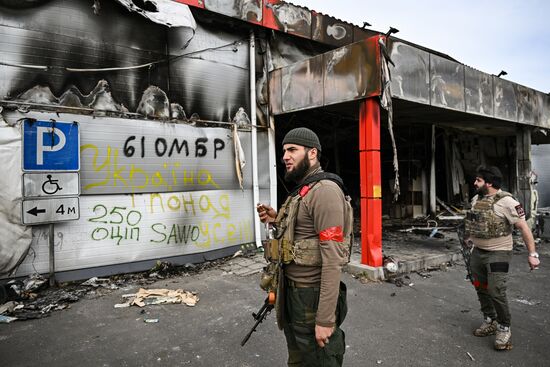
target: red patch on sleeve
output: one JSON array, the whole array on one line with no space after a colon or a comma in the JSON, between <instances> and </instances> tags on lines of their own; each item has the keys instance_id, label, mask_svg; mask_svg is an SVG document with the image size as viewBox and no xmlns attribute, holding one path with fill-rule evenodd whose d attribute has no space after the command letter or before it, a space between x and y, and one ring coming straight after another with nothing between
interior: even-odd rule
<instances>
[{"instance_id":1,"label":"red patch on sleeve","mask_svg":"<svg viewBox=\"0 0 550 367\"><path fill-rule=\"evenodd\" d=\"M319 235L320 241L328 241L343 242L344 239L342 227L340 226L337 226L333 227L327 228L322 231L321 231Z\"/></svg>"},{"instance_id":2,"label":"red patch on sleeve","mask_svg":"<svg viewBox=\"0 0 550 367\"><path fill-rule=\"evenodd\" d=\"M521 217L525 216L525 212L522 206L521 205L520 203L519 205L515 206L515 209L518 215Z\"/></svg>"},{"instance_id":3,"label":"red patch on sleeve","mask_svg":"<svg viewBox=\"0 0 550 367\"><path fill-rule=\"evenodd\" d=\"M299 193L299 194L302 198L303 197L310 191L310 186L308 185L303 186L300 190Z\"/></svg>"}]
</instances>

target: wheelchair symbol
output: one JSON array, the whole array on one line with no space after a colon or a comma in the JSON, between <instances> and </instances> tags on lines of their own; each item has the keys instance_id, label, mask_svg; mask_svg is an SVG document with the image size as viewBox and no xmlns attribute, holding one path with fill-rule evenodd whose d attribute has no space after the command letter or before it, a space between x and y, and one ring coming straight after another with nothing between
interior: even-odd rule
<instances>
[{"instance_id":1,"label":"wheelchair symbol","mask_svg":"<svg viewBox=\"0 0 550 367\"><path fill-rule=\"evenodd\" d=\"M48 180L43 183L42 187L42 191L47 194L52 195L61 190L62 190L62 186L61 188L58 183L59 180L52 180L52 175L47 175Z\"/></svg>"}]
</instances>

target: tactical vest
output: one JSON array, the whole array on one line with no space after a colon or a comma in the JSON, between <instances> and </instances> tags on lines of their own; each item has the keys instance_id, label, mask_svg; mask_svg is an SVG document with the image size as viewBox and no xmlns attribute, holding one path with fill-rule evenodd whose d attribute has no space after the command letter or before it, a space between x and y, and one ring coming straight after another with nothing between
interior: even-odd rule
<instances>
[{"instance_id":1,"label":"tactical vest","mask_svg":"<svg viewBox=\"0 0 550 367\"><path fill-rule=\"evenodd\" d=\"M288 264L294 261L297 265L312 266L321 266L322 263L319 238L296 240L294 238L294 231L299 207L301 202L304 197L320 187L316 184L321 180L318 180L304 185L287 197L277 216L275 223L275 238L271 240L265 254L268 261ZM345 265L349 260L351 249L353 229L353 210L351 206L351 198L345 194L345 213L347 213L343 229L344 241L336 244L342 246L342 250L347 260L341 265ZM327 177L328 173L321 173L320 177ZM340 178L340 182L334 180L342 187Z\"/></svg>"},{"instance_id":2,"label":"tactical vest","mask_svg":"<svg viewBox=\"0 0 550 367\"><path fill-rule=\"evenodd\" d=\"M465 221L466 233L473 237L484 239L496 238L510 235L512 232L512 225L504 218L497 216L494 210L494 206L500 199L513 195L503 191L489 197L486 196L481 199L477 200L471 210L467 213Z\"/></svg>"}]
</instances>

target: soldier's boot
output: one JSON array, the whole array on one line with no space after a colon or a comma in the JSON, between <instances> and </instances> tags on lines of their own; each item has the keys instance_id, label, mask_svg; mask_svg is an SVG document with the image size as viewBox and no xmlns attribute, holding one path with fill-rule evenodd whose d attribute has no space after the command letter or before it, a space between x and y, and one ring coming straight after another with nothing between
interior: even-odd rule
<instances>
[{"instance_id":1,"label":"soldier's boot","mask_svg":"<svg viewBox=\"0 0 550 367\"><path fill-rule=\"evenodd\" d=\"M497 330L497 322L488 317L486 317L483 322L478 328L474 330L473 334L478 337L484 337L495 334Z\"/></svg>"},{"instance_id":2,"label":"soldier's boot","mask_svg":"<svg viewBox=\"0 0 550 367\"><path fill-rule=\"evenodd\" d=\"M510 327L503 326L498 324L497 328L495 340L494 347L497 350L508 350L512 349L511 336L511 331Z\"/></svg>"}]
</instances>

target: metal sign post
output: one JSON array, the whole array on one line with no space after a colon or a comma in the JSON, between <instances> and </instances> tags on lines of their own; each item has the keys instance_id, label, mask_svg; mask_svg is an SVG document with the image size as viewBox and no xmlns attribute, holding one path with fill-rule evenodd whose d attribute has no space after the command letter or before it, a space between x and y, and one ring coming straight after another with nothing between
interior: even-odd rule
<instances>
[{"instance_id":1,"label":"metal sign post","mask_svg":"<svg viewBox=\"0 0 550 367\"><path fill-rule=\"evenodd\" d=\"M55 265L54 244L54 225L52 222L49 226L49 284L52 288L55 284Z\"/></svg>"},{"instance_id":2,"label":"metal sign post","mask_svg":"<svg viewBox=\"0 0 550 367\"><path fill-rule=\"evenodd\" d=\"M23 181L22 224L31 225L49 223L49 286L55 286L55 233L54 222L77 220L80 214L79 207L80 183L79 177L80 163L80 137L79 126L78 122L39 121L32 119L25 119L22 125L22 157Z\"/></svg>"}]
</instances>

